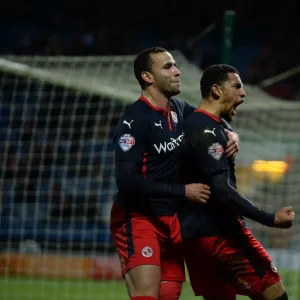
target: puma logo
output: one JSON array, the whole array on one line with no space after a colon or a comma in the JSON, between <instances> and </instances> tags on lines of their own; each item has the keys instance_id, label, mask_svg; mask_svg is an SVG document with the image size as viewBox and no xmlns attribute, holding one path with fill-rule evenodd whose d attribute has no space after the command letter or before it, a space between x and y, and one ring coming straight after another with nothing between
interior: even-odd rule
<instances>
[{"instance_id":1,"label":"puma logo","mask_svg":"<svg viewBox=\"0 0 300 300\"><path fill-rule=\"evenodd\" d=\"M131 120L130 122L127 122L125 119L123 122L123 124L128 125L129 129L131 129L131 123L135 120Z\"/></svg>"},{"instance_id":2,"label":"puma logo","mask_svg":"<svg viewBox=\"0 0 300 300\"><path fill-rule=\"evenodd\" d=\"M215 129L214 127L212 131L207 129L204 130L204 133L210 133L214 135L215 136L217 135L214 133Z\"/></svg>"},{"instance_id":3,"label":"puma logo","mask_svg":"<svg viewBox=\"0 0 300 300\"><path fill-rule=\"evenodd\" d=\"M162 122L160 119L159 123L154 123L155 126L160 127L162 128L160 129L163 129L162 125L161 121Z\"/></svg>"}]
</instances>

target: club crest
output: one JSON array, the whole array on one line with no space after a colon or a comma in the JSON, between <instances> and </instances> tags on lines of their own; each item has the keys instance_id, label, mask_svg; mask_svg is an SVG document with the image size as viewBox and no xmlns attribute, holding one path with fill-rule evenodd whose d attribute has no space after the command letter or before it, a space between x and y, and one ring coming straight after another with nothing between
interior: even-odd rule
<instances>
[{"instance_id":1,"label":"club crest","mask_svg":"<svg viewBox=\"0 0 300 300\"><path fill-rule=\"evenodd\" d=\"M171 116L174 122L177 123L178 123L178 118L176 112L172 111L171 111Z\"/></svg>"}]
</instances>

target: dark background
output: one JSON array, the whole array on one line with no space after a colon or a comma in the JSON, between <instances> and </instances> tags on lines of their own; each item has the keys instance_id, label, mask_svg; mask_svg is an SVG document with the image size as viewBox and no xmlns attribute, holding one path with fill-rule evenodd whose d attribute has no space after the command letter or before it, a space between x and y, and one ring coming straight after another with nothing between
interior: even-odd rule
<instances>
[{"instance_id":1,"label":"dark background","mask_svg":"<svg viewBox=\"0 0 300 300\"><path fill-rule=\"evenodd\" d=\"M220 56L222 44L223 14L226 9L236 9L233 45L232 62L240 71L244 81L253 84L259 84L262 80L299 65L300 41L298 14L300 6L297 0L288 0L277 3L271 0L233 1L190 1L163 1L159 0L145 1L135 1L131 0L123 1L100 1L92 0L80 1L60 0L29 1L14 0L0 2L0 53L55 55L101 55L134 54L146 47L158 45L171 49L180 49L198 66L204 68L211 64L220 62ZM268 92L276 96L291 100L298 99L299 90L298 86L299 76L295 76L268 88ZM216 28L204 38L190 46L188 42L205 28L214 23Z\"/></svg>"}]
</instances>

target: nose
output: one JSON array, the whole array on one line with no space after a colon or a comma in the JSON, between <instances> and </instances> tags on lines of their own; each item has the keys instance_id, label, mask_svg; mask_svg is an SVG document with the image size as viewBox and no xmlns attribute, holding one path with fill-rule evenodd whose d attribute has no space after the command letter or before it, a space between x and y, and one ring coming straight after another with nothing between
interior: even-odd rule
<instances>
[{"instance_id":1,"label":"nose","mask_svg":"<svg viewBox=\"0 0 300 300\"><path fill-rule=\"evenodd\" d=\"M241 97L244 97L242 98L246 97L246 93L243 88L241 92ZM243 100L244 100L244 99L243 98Z\"/></svg>"},{"instance_id":2,"label":"nose","mask_svg":"<svg viewBox=\"0 0 300 300\"><path fill-rule=\"evenodd\" d=\"M176 67L175 68L175 76L179 77L181 74L180 70Z\"/></svg>"}]
</instances>

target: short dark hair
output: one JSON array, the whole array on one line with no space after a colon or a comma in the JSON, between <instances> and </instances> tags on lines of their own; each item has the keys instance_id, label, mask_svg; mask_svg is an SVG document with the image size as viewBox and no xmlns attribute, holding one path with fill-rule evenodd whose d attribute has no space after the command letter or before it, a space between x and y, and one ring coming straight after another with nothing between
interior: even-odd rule
<instances>
[{"instance_id":1,"label":"short dark hair","mask_svg":"<svg viewBox=\"0 0 300 300\"><path fill-rule=\"evenodd\" d=\"M151 54L154 54L168 51L164 48L160 47L152 47L144 50L138 54L134 61L134 72L135 76L141 87L143 91L146 85L145 81L141 78L141 73L145 71L147 72L151 72L152 71L152 67Z\"/></svg>"},{"instance_id":2,"label":"short dark hair","mask_svg":"<svg viewBox=\"0 0 300 300\"><path fill-rule=\"evenodd\" d=\"M216 64L210 66L206 69L205 70L201 78L200 83L200 88L203 99L204 98L208 97L210 94L212 86L215 84L221 85L223 83L228 80L228 74L230 73L234 73L239 74L238 70L234 67L230 65L224 64Z\"/></svg>"}]
</instances>

